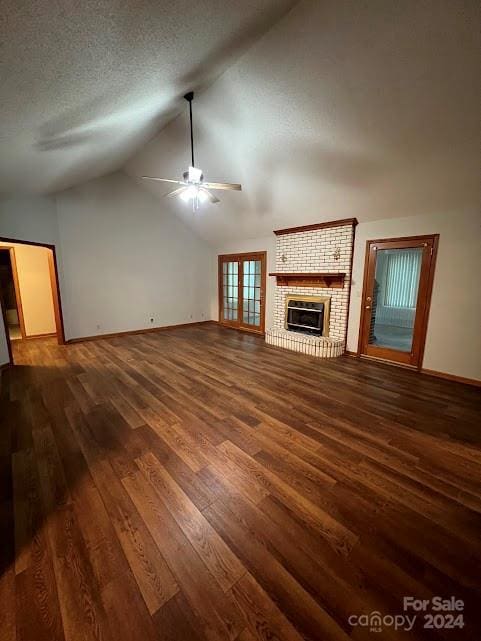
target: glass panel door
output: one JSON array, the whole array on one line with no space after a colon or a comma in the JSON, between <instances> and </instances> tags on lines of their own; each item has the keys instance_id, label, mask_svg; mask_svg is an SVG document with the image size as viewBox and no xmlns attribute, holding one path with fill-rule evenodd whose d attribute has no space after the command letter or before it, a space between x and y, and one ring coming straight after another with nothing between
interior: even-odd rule
<instances>
[{"instance_id":1,"label":"glass panel door","mask_svg":"<svg viewBox=\"0 0 481 641\"><path fill-rule=\"evenodd\" d=\"M423 248L418 247L405 249L378 249L375 272L374 285L371 307L371 330L369 338L369 344L399 350L405 352L411 352L413 339Z\"/></svg>"},{"instance_id":2,"label":"glass panel door","mask_svg":"<svg viewBox=\"0 0 481 641\"><path fill-rule=\"evenodd\" d=\"M264 322L265 314L264 310L266 279L266 252L219 256L219 322L226 325L260 333L264 332Z\"/></svg>"},{"instance_id":3,"label":"glass panel door","mask_svg":"<svg viewBox=\"0 0 481 641\"><path fill-rule=\"evenodd\" d=\"M242 324L259 329L261 325L261 260L244 260L242 263L243 283L242 294Z\"/></svg>"},{"instance_id":4,"label":"glass panel door","mask_svg":"<svg viewBox=\"0 0 481 641\"><path fill-rule=\"evenodd\" d=\"M239 266L238 261L227 261L223 263L223 306L223 320L229 322L237 322L239 318L239 288L238 284L239 276Z\"/></svg>"},{"instance_id":5,"label":"glass panel door","mask_svg":"<svg viewBox=\"0 0 481 641\"><path fill-rule=\"evenodd\" d=\"M365 278L363 292L363 304L361 320L360 347L361 354L417 367L421 366L426 333L430 298L434 273L435 257L438 237L434 235L406 238L368 241L367 245Z\"/></svg>"}]
</instances>

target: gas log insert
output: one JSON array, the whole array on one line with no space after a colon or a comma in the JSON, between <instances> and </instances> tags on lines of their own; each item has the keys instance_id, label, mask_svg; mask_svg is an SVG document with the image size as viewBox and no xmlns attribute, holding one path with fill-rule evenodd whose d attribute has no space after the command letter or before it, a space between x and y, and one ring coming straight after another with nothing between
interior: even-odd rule
<instances>
[{"instance_id":1,"label":"gas log insert","mask_svg":"<svg viewBox=\"0 0 481 641\"><path fill-rule=\"evenodd\" d=\"M287 330L318 336L329 336L329 323L330 297L302 296L286 296L286 320L285 325Z\"/></svg>"}]
</instances>

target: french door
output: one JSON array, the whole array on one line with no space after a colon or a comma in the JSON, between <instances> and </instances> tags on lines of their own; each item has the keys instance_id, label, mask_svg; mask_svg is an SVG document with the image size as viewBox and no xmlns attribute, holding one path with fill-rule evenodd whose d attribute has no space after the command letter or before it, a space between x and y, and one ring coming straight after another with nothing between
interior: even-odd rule
<instances>
[{"instance_id":1,"label":"french door","mask_svg":"<svg viewBox=\"0 0 481 641\"><path fill-rule=\"evenodd\" d=\"M426 333L438 238L439 235L367 241L360 333L360 354L421 368Z\"/></svg>"},{"instance_id":2,"label":"french door","mask_svg":"<svg viewBox=\"0 0 481 641\"><path fill-rule=\"evenodd\" d=\"M219 322L224 325L253 332L263 333L265 328L265 300L266 278L266 252L223 255L219 256Z\"/></svg>"}]
</instances>

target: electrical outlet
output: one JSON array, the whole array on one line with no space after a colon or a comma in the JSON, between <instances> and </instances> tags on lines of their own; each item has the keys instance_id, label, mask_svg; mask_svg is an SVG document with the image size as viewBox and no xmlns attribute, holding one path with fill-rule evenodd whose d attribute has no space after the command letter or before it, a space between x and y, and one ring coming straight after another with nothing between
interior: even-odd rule
<instances>
[{"instance_id":1,"label":"electrical outlet","mask_svg":"<svg viewBox=\"0 0 481 641\"><path fill-rule=\"evenodd\" d=\"M96 327L97 330L100 330L101 329L101 325L99 324L97 324Z\"/></svg>"},{"instance_id":2,"label":"electrical outlet","mask_svg":"<svg viewBox=\"0 0 481 641\"><path fill-rule=\"evenodd\" d=\"M151 324L152 323L154 322L154 318L152 316L150 319Z\"/></svg>"}]
</instances>

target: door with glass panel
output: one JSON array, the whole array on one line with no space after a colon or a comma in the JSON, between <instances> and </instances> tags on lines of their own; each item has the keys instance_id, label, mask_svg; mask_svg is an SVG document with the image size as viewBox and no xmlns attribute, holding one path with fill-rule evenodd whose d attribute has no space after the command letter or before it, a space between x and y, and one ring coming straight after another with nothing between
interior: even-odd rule
<instances>
[{"instance_id":1,"label":"door with glass panel","mask_svg":"<svg viewBox=\"0 0 481 641\"><path fill-rule=\"evenodd\" d=\"M360 354L413 366L420 367L422 361L433 278L438 235L407 238L367 241L365 273L360 332Z\"/></svg>"},{"instance_id":2,"label":"door with glass panel","mask_svg":"<svg viewBox=\"0 0 481 641\"><path fill-rule=\"evenodd\" d=\"M266 252L240 254L219 256L219 323L226 325L263 334L265 325Z\"/></svg>"}]
</instances>

